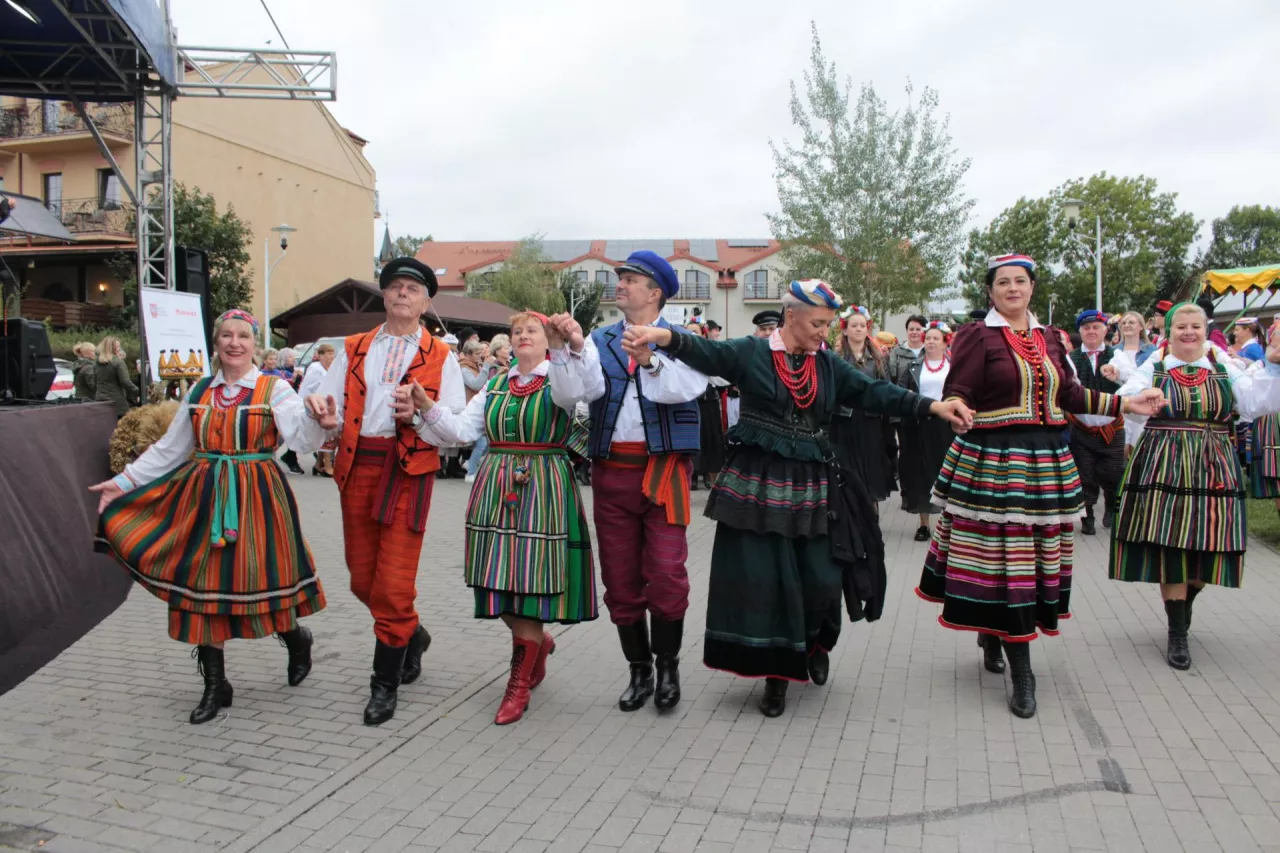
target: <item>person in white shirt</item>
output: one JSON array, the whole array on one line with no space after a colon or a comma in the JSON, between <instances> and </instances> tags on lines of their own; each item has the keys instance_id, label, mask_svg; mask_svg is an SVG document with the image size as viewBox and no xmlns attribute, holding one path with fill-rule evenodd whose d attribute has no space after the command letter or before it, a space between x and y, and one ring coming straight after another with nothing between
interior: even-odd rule
<instances>
[{"instance_id":1,"label":"person in white shirt","mask_svg":"<svg viewBox=\"0 0 1280 853\"><path fill-rule=\"evenodd\" d=\"M300 397L304 399L312 394L317 393L326 374L336 357L336 351L333 345L326 343L318 344L313 360L306 369L298 391ZM316 453L312 471L313 476L333 477L333 462L334 452L336 448L336 441L328 440Z\"/></svg>"},{"instance_id":2,"label":"person in white shirt","mask_svg":"<svg viewBox=\"0 0 1280 853\"><path fill-rule=\"evenodd\" d=\"M395 715L398 685L415 681L421 673L421 659L431 640L415 609L416 581L423 538L439 459L423 417L428 398L458 412L465 408L465 388L459 365L446 344L425 333L420 322L438 288L433 269L412 258L399 258L387 264L379 276L387 322L368 333L350 336L322 382L319 391L307 398L311 429L318 438L340 437L334 475L340 491L346 559L353 593L373 614L376 641L370 699L363 716L366 725L378 725Z\"/></svg>"},{"instance_id":3,"label":"person in white shirt","mask_svg":"<svg viewBox=\"0 0 1280 853\"><path fill-rule=\"evenodd\" d=\"M1113 523L1117 491L1123 474L1125 459L1125 421L1123 415L1112 417L1104 415L1068 414L1071 435L1069 445L1081 478L1085 512L1079 532L1084 535L1096 535L1095 506L1100 495L1103 501L1102 527L1109 530ZM1118 375L1121 366L1127 371L1131 369L1129 356L1117 348L1106 344L1107 316L1097 309L1086 309L1078 314L1075 323L1081 338L1081 346L1067 355L1067 359L1083 387L1093 391L1112 394L1119 389Z\"/></svg>"}]
</instances>

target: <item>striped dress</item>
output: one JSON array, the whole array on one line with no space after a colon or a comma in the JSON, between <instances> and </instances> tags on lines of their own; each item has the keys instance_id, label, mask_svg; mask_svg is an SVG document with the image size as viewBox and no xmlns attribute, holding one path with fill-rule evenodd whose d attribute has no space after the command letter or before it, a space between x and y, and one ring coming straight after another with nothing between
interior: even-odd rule
<instances>
[{"instance_id":1,"label":"striped dress","mask_svg":"<svg viewBox=\"0 0 1280 853\"><path fill-rule=\"evenodd\" d=\"M508 373L490 380L484 401L484 424L490 447L477 472L466 513L466 583L474 589L476 618L495 618L505 614L548 622L571 623L593 620L598 616L593 557L586 515L570 461L570 449L582 456L585 452L585 432L575 424L571 413L555 403L547 385L524 397L513 393Z\"/></svg>"},{"instance_id":2,"label":"striped dress","mask_svg":"<svg viewBox=\"0 0 1280 853\"><path fill-rule=\"evenodd\" d=\"M1135 582L1183 583L1194 580L1229 587L1239 587L1247 538L1245 493L1240 463L1231 439L1235 402L1231 380L1225 367L1215 362L1213 367L1167 367L1164 360L1154 365L1152 386L1162 390L1170 404L1147 422L1132 454L1122 486L1111 546L1109 572L1111 579ZM1176 370L1187 376L1203 376L1202 385L1188 387L1176 381L1171 373Z\"/></svg>"},{"instance_id":3,"label":"striped dress","mask_svg":"<svg viewBox=\"0 0 1280 853\"><path fill-rule=\"evenodd\" d=\"M270 402L278 377L259 374L252 389L244 388L237 404L224 409L210 378L203 379L191 390L186 411L194 438L194 455L170 472L118 498L106 507L100 519L99 545L118 559L144 588L168 604L170 637L190 644L212 644L235 638L256 638L295 629L297 619L325 608L325 599L310 553L302 535L296 502L273 456L281 441Z\"/></svg>"},{"instance_id":4,"label":"striped dress","mask_svg":"<svg viewBox=\"0 0 1280 853\"><path fill-rule=\"evenodd\" d=\"M1249 471L1249 495L1254 498L1280 498L1280 415L1267 414L1255 420L1246 436L1250 451L1248 455Z\"/></svg>"}]
</instances>

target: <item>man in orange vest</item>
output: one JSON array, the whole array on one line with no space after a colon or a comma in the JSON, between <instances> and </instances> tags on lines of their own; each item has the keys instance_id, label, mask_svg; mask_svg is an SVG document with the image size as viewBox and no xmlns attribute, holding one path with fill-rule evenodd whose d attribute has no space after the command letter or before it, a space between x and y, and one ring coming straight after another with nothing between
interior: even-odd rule
<instances>
[{"instance_id":1,"label":"man in orange vest","mask_svg":"<svg viewBox=\"0 0 1280 853\"><path fill-rule=\"evenodd\" d=\"M386 314L386 323L370 332L349 336L316 394L307 397L307 409L313 420L306 429L341 434L333 471L340 493L346 559L354 595L372 611L376 640L370 698L363 715L366 725L378 725L395 715L398 685L411 683L421 675L421 659L431 640L415 609L417 571L435 475L440 466L438 450L420 437L427 396L459 412L465 405L463 376L447 345L425 333L420 322L439 286L431 268L412 258L399 258L385 265L379 278Z\"/></svg>"}]
</instances>

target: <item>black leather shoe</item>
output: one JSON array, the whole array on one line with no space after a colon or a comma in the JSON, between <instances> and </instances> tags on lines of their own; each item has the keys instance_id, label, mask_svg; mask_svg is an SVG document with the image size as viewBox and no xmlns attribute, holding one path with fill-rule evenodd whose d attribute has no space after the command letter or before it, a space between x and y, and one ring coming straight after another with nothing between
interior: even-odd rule
<instances>
[{"instance_id":1,"label":"black leather shoe","mask_svg":"<svg viewBox=\"0 0 1280 853\"><path fill-rule=\"evenodd\" d=\"M1003 674L1006 668L1002 650L1001 639L995 635L979 633L978 638L978 645L984 649L984 667L987 671L998 674Z\"/></svg>"},{"instance_id":2,"label":"black leather shoe","mask_svg":"<svg viewBox=\"0 0 1280 853\"><path fill-rule=\"evenodd\" d=\"M655 657L657 675L654 696L654 705L659 711L672 709L681 699L678 663L678 654L681 648L683 631L683 620L668 621L655 618L651 621L652 647Z\"/></svg>"},{"instance_id":3,"label":"black leather shoe","mask_svg":"<svg viewBox=\"0 0 1280 853\"><path fill-rule=\"evenodd\" d=\"M807 668L811 680L815 685L822 686L826 684L829 676L829 653L816 648L808 658Z\"/></svg>"},{"instance_id":4,"label":"black leather shoe","mask_svg":"<svg viewBox=\"0 0 1280 853\"><path fill-rule=\"evenodd\" d=\"M1037 706L1035 696L1036 681L1031 667L1028 642L1017 643L1003 642L1004 651L1009 663L1013 690L1009 702L1009 707L1012 713L1019 718L1028 719L1035 716Z\"/></svg>"},{"instance_id":5,"label":"black leather shoe","mask_svg":"<svg viewBox=\"0 0 1280 853\"><path fill-rule=\"evenodd\" d=\"M780 716L785 710L786 704L787 680L775 678L766 678L765 690L759 704L760 709L765 717L774 718Z\"/></svg>"},{"instance_id":6,"label":"black leather shoe","mask_svg":"<svg viewBox=\"0 0 1280 853\"><path fill-rule=\"evenodd\" d=\"M297 686L303 682L310 672L312 667L312 649L314 642L312 634L306 627L298 626L293 631L279 633L277 636L288 651L287 678L289 686Z\"/></svg>"},{"instance_id":7,"label":"black leather shoe","mask_svg":"<svg viewBox=\"0 0 1280 853\"><path fill-rule=\"evenodd\" d=\"M431 638L425 627L419 624L412 635L406 648L405 657L400 680L402 684L410 684L416 681L422 673L421 658L430 646Z\"/></svg>"},{"instance_id":8,"label":"black leather shoe","mask_svg":"<svg viewBox=\"0 0 1280 853\"><path fill-rule=\"evenodd\" d=\"M1106 508L1105 507L1101 522L1103 529L1111 529L1114 523L1115 513L1113 508Z\"/></svg>"},{"instance_id":9,"label":"black leather shoe","mask_svg":"<svg viewBox=\"0 0 1280 853\"><path fill-rule=\"evenodd\" d=\"M393 717L397 706L397 693L407 647L394 647L386 645L379 641L376 645L371 680L371 697L364 711L363 718L365 725L374 726L380 725Z\"/></svg>"},{"instance_id":10,"label":"black leather shoe","mask_svg":"<svg viewBox=\"0 0 1280 853\"><path fill-rule=\"evenodd\" d=\"M923 525L919 527L914 535L914 540L920 542L928 541L930 538L930 529L926 526Z\"/></svg>"},{"instance_id":11,"label":"black leather shoe","mask_svg":"<svg viewBox=\"0 0 1280 853\"><path fill-rule=\"evenodd\" d=\"M618 704L621 711L632 712L643 706L654 692L653 661L649 640L648 625L643 617L640 622L630 625L621 625L617 626L620 641L624 655L630 663L630 682L620 697Z\"/></svg>"},{"instance_id":12,"label":"black leather shoe","mask_svg":"<svg viewBox=\"0 0 1280 853\"><path fill-rule=\"evenodd\" d=\"M1189 632L1192 625L1193 605L1195 599L1204 588L1188 584L1186 604L1186 626Z\"/></svg>"},{"instance_id":13,"label":"black leather shoe","mask_svg":"<svg viewBox=\"0 0 1280 853\"><path fill-rule=\"evenodd\" d=\"M1183 600L1167 600L1164 602L1168 621L1168 630L1167 661L1172 668L1179 670L1188 670L1191 665L1188 640L1187 601Z\"/></svg>"},{"instance_id":14,"label":"black leather shoe","mask_svg":"<svg viewBox=\"0 0 1280 853\"><path fill-rule=\"evenodd\" d=\"M230 707L233 701L233 687L225 677L224 654L223 650L210 646L200 645L194 650L192 656L198 661L198 668L204 679L204 691L199 704L190 714L190 724L202 724L215 718L221 708Z\"/></svg>"},{"instance_id":15,"label":"black leather shoe","mask_svg":"<svg viewBox=\"0 0 1280 853\"><path fill-rule=\"evenodd\" d=\"M1096 529L1094 516L1090 514L1085 516L1081 522L1081 533L1084 535L1096 535Z\"/></svg>"}]
</instances>

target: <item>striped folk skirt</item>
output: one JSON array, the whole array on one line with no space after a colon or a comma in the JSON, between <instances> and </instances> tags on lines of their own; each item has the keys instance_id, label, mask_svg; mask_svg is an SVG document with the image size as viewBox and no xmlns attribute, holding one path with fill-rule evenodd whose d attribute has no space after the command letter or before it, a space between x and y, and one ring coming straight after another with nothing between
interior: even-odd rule
<instances>
[{"instance_id":1,"label":"striped folk skirt","mask_svg":"<svg viewBox=\"0 0 1280 853\"><path fill-rule=\"evenodd\" d=\"M598 615L594 565L589 530L581 497L565 450L492 444L478 469L467 509L465 580L474 589L476 618L496 618L507 615L547 622L571 623L594 620Z\"/></svg>"},{"instance_id":2,"label":"striped folk skirt","mask_svg":"<svg viewBox=\"0 0 1280 853\"><path fill-rule=\"evenodd\" d=\"M1109 574L1113 580L1174 584L1197 581L1229 587L1240 587L1247 536L1246 501L1240 465L1233 443L1229 423L1175 421L1152 418L1146 425L1131 458L1122 487L1112 539Z\"/></svg>"},{"instance_id":3,"label":"striped folk skirt","mask_svg":"<svg viewBox=\"0 0 1280 853\"><path fill-rule=\"evenodd\" d=\"M1006 428L992 430L977 430L956 438L948 452L934 490L934 502L945 507L936 526L917 592L920 597L943 605L940 623L947 628L982 632L1013 642L1032 641L1039 633L1057 635L1059 620L1069 617L1074 544L1074 521L1083 507L1080 477L1061 428Z\"/></svg>"},{"instance_id":4,"label":"striped folk skirt","mask_svg":"<svg viewBox=\"0 0 1280 853\"><path fill-rule=\"evenodd\" d=\"M1262 499L1280 497L1280 415L1268 414L1258 418L1253 422L1249 442L1251 450L1249 454L1249 497Z\"/></svg>"},{"instance_id":5,"label":"striped folk skirt","mask_svg":"<svg viewBox=\"0 0 1280 853\"><path fill-rule=\"evenodd\" d=\"M303 539L295 499L271 454L249 454L241 460L233 455L201 453L166 476L126 494L111 503L101 516L98 546L115 556L144 588L169 604L169 636L187 644L213 644L236 638L251 639L295 629L297 619L324 609L325 597L308 548ZM233 542L224 531L236 530Z\"/></svg>"}]
</instances>

